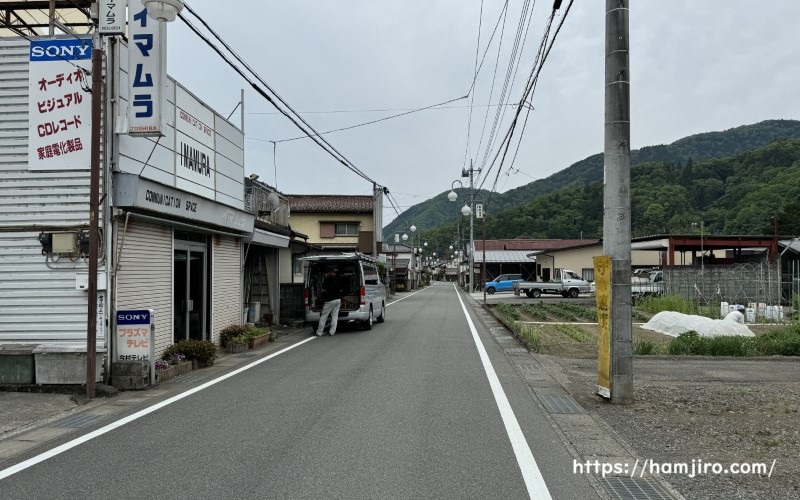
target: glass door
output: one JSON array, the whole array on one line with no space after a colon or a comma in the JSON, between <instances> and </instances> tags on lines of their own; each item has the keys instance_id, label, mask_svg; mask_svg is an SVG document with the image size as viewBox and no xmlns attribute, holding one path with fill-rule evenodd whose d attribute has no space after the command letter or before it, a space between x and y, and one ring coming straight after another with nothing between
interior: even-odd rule
<instances>
[{"instance_id":1,"label":"glass door","mask_svg":"<svg viewBox=\"0 0 800 500\"><path fill-rule=\"evenodd\" d=\"M173 306L174 314L174 341L189 339L208 340L207 315L207 254L205 244L198 242L181 241L176 239L174 250Z\"/></svg>"}]
</instances>

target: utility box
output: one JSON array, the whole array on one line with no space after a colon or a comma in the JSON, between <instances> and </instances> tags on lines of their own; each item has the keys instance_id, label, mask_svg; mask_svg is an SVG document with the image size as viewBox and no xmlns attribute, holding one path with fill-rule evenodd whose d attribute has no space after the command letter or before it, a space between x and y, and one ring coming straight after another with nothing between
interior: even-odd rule
<instances>
[{"instance_id":1,"label":"utility box","mask_svg":"<svg viewBox=\"0 0 800 500\"><path fill-rule=\"evenodd\" d=\"M150 365L149 361L116 361L111 363L111 385L120 390L141 390L145 389L149 386L150 378Z\"/></svg>"},{"instance_id":2,"label":"utility box","mask_svg":"<svg viewBox=\"0 0 800 500\"><path fill-rule=\"evenodd\" d=\"M78 238L77 233L52 233L52 253L74 253L78 251Z\"/></svg>"},{"instance_id":3,"label":"utility box","mask_svg":"<svg viewBox=\"0 0 800 500\"><path fill-rule=\"evenodd\" d=\"M85 384L87 379L86 374L86 347L77 345L65 344L38 345L33 351L35 366L35 384ZM102 370L105 352L97 352L95 364L96 370L95 381L102 381Z\"/></svg>"},{"instance_id":4,"label":"utility box","mask_svg":"<svg viewBox=\"0 0 800 500\"><path fill-rule=\"evenodd\" d=\"M32 344L30 345L0 346L0 384L34 384L35 380L35 367L33 351L39 344Z\"/></svg>"}]
</instances>

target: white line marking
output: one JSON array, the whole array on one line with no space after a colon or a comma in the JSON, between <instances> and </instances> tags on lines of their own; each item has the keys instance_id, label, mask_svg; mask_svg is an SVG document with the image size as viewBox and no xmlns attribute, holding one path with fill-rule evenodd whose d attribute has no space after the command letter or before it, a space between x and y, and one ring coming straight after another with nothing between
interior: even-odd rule
<instances>
[{"instance_id":1,"label":"white line marking","mask_svg":"<svg viewBox=\"0 0 800 500\"><path fill-rule=\"evenodd\" d=\"M386 304L388 308L388 306L398 302L414 295L423 291L425 289L421 289L417 291L405 296Z\"/></svg>"},{"instance_id":2,"label":"white line marking","mask_svg":"<svg viewBox=\"0 0 800 500\"><path fill-rule=\"evenodd\" d=\"M313 336L235 370L203 384L119 420L85 435L68 442L6 469L0 471L0 480L60 454L144 416L236 375L316 338Z\"/></svg>"},{"instance_id":3,"label":"white line marking","mask_svg":"<svg viewBox=\"0 0 800 500\"><path fill-rule=\"evenodd\" d=\"M548 499L552 498L519 424L490 361L472 320L463 301L457 291L457 296L466 318L494 396L513 449L530 497L536 499Z\"/></svg>"}]
</instances>

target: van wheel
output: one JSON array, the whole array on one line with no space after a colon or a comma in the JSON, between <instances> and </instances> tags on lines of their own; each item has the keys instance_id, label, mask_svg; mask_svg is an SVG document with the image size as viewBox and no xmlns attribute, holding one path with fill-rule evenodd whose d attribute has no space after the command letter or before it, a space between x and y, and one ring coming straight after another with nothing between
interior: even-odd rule
<instances>
[{"instance_id":1,"label":"van wheel","mask_svg":"<svg viewBox=\"0 0 800 500\"><path fill-rule=\"evenodd\" d=\"M381 314L376 320L377 323L383 323L385 320L385 305L383 304L381 304Z\"/></svg>"},{"instance_id":2,"label":"van wheel","mask_svg":"<svg viewBox=\"0 0 800 500\"><path fill-rule=\"evenodd\" d=\"M486 290L487 293L490 294L494 294L495 292L495 288L493 287L488 287Z\"/></svg>"},{"instance_id":3,"label":"van wheel","mask_svg":"<svg viewBox=\"0 0 800 500\"><path fill-rule=\"evenodd\" d=\"M579 294L579 290L574 288L569 290L569 297L572 298L578 298Z\"/></svg>"},{"instance_id":4,"label":"van wheel","mask_svg":"<svg viewBox=\"0 0 800 500\"><path fill-rule=\"evenodd\" d=\"M364 321L362 326L364 330L371 330L373 325L373 310L374 309L370 308L367 320Z\"/></svg>"},{"instance_id":5,"label":"van wheel","mask_svg":"<svg viewBox=\"0 0 800 500\"><path fill-rule=\"evenodd\" d=\"M532 290L532 291L530 296L533 298L539 298L541 295L541 291L537 289Z\"/></svg>"}]
</instances>

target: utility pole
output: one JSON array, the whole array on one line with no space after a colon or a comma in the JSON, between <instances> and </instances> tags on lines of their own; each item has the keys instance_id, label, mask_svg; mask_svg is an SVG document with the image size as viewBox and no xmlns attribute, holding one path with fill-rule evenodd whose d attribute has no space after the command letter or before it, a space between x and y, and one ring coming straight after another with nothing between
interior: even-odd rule
<instances>
[{"instance_id":1,"label":"utility pole","mask_svg":"<svg viewBox=\"0 0 800 500\"><path fill-rule=\"evenodd\" d=\"M610 397L612 404L629 404L633 402L633 380L631 266L630 177L630 124L629 13L629 0L606 0L605 87L605 138L604 153L605 171L603 233L603 252L611 261L610 313L609 317L611 350Z\"/></svg>"},{"instance_id":2,"label":"utility pole","mask_svg":"<svg viewBox=\"0 0 800 500\"><path fill-rule=\"evenodd\" d=\"M87 400L95 398L96 380L96 349L98 281L97 277L98 267L99 223L99 186L101 159L102 96L102 65L103 61L102 38L96 23L93 38L92 56L91 127L90 181L89 192L89 243L87 332L86 393Z\"/></svg>"},{"instance_id":3,"label":"utility pole","mask_svg":"<svg viewBox=\"0 0 800 500\"><path fill-rule=\"evenodd\" d=\"M468 293L473 293L474 277L474 231L473 227L474 211L474 172L477 170L478 174L482 170L480 169L474 169L472 160L470 160L470 167L468 171L462 169L462 177L469 177L470 193L469 209L470 225L470 236L469 241L470 243L468 265L469 265L468 276Z\"/></svg>"}]
</instances>

